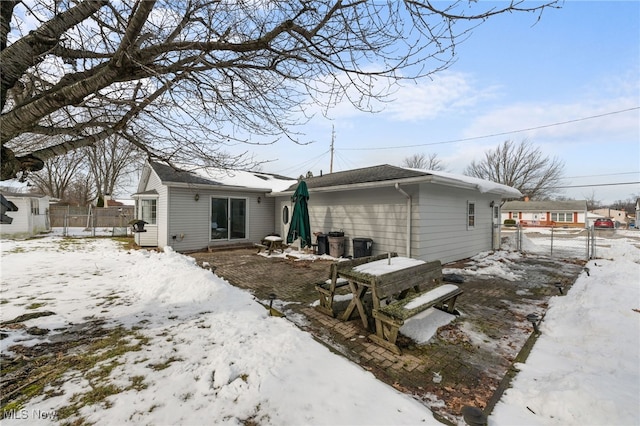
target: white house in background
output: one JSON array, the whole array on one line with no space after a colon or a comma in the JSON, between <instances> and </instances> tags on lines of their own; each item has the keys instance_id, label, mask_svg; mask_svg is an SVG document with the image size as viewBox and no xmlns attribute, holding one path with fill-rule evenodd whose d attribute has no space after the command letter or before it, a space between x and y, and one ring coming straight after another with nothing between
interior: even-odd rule
<instances>
[{"instance_id":1,"label":"white house in background","mask_svg":"<svg viewBox=\"0 0 640 426\"><path fill-rule=\"evenodd\" d=\"M49 206L50 198L47 196L34 194L2 192L6 199L10 201L18 207L18 211L7 211L6 215L13 219L12 224L0 223L0 235L3 237L16 238L26 238L34 236L41 233L50 231L49 215Z\"/></svg>"},{"instance_id":2,"label":"white house in background","mask_svg":"<svg viewBox=\"0 0 640 426\"><path fill-rule=\"evenodd\" d=\"M586 200L572 201L507 201L502 207L502 222L508 219L512 219L522 226L537 227L537 226L544 227L556 226L569 227L578 227L585 228L587 221L587 204Z\"/></svg>"},{"instance_id":3,"label":"white house in background","mask_svg":"<svg viewBox=\"0 0 640 426\"><path fill-rule=\"evenodd\" d=\"M135 203L135 217L145 221L144 232L135 232L135 242L141 246L163 247L169 246L178 251L189 251L205 249L211 246L259 242L263 237L273 232L275 217L274 199L266 197L269 193L289 187L297 181L289 178L261 172L227 171L208 168L201 168L191 172L174 170L171 166L155 162L149 162L144 165L137 191L133 196Z\"/></svg>"},{"instance_id":4,"label":"white house in background","mask_svg":"<svg viewBox=\"0 0 640 426\"><path fill-rule=\"evenodd\" d=\"M444 263L470 257L480 252L500 248L500 207L502 200L523 197L519 191L507 186L471 177L441 172L405 168L388 165L377 166L339 172L305 179L310 195L308 204L311 231L323 233L342 231L345 236L345 255L354 255L352 243L354 238L373 240L371 255L390 252L427 261L439 260ZM269 198L274 198L277 211L274 225L276 233L287 235L291 207L291 196L297 187L297 183L282 192L269 194Z\"/></svg>"}]
</instances>

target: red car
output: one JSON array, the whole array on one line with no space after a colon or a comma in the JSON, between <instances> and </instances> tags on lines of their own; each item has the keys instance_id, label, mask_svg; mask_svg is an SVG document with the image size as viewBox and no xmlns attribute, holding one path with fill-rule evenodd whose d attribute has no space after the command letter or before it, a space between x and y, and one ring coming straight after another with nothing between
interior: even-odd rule
<instances>
[{"instance_id":1,"label":"red car","mask_svg":"<svg viewBox=\"0 0 640 426\"><path fill-rule=\"evenodd\" d=\"M601 218L603 219L597 219L594 223L594 227L597 228L612 228L612 230L615 226L614 223L611 219L605 218Z\"/></svg>"}]
</instances>

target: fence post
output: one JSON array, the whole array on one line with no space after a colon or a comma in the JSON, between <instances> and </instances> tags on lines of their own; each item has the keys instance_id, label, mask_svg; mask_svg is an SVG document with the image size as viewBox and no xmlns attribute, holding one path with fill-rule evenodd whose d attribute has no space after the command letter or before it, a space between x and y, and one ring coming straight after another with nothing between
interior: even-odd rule
<instances>
[{"instance_id":1,"label":"fence post","mask_svg":"<svg viewBox=\"0 0 640 426\"><path fill-rule=\"evenodd\" d=\"M551 241L550 246L551 244L550 251L550 256L553 256L553 251L554 233L555 227L552 226L551 229Z\"/></svg>"},{"instance_id":2,"label":"fence post","mask_svg":"<svg viewBox=\"0 0 640 426\"><path fill-rule=\"evenodd\" d=\"M587 230L586 245L586 259L584 259L588 261L590 258L590 230L587 226L586 232Z\"/></svg>"}]
</instances>

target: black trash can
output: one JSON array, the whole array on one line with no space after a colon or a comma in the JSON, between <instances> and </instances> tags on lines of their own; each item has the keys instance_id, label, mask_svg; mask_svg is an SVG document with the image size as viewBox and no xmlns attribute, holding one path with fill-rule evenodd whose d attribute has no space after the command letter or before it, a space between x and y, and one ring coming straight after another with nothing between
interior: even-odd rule
<instances>
[{"instance_id":1,"label":"black trash can","mask_svg":"<svg viewBox=\"0 0 640 426\"><path fill-rule=\"evenodd\" d=\"M373 240L369 238L353 238L353 248L354 258L358 258L362 257L371 256L372 254L372 248Z\"/></svg>"},{"instance_id":2,"label":"black trash can","mask_svg":"<svg viewBox=\"0 0 640 426\"><path fill-rule=\"evenodd\" d=\"M326 234L318 234L316 238L317 238L317 254L320 255L328 254L329 250L328 243L328 235Z\"/></svg>"}]
</instances>

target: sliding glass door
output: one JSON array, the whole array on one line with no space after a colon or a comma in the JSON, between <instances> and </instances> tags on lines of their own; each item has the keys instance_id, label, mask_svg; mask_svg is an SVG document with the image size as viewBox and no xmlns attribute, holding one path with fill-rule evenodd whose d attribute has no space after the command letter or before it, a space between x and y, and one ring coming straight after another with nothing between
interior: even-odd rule
<instances>
[{"instance_id":1,"label":"sliding glass door","mask_svg":"<svg viewBox=\"0 0 640 426\"><path fill-rule=\"evenodd\" d=\"M246 199L236 198L232 198L212 197L211 202L211 231L210 240L246 239Z\"/></svg>"}]
</instances>

